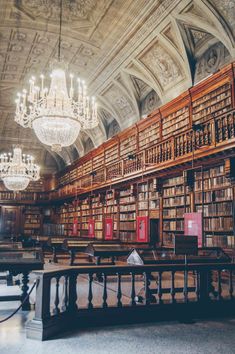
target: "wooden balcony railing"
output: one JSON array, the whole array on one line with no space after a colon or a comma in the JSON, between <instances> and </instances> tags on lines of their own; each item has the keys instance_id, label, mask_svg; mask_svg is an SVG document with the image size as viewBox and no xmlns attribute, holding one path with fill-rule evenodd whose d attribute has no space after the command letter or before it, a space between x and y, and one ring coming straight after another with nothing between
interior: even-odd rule
<instances>
[{"instance_id":1,"label":"wooden balcony railing","mask_svg":"<svg viewBox=\"0 0 235 354\"><path fill-rule=\"evenodd\" d=\"M131 175L138 175L138 173L146 173L149 169L158 168L162 166L164 167L166 163L175 163L174 161L180 161L179 158L186 158L191 159L197 155L201 148L206 147L208 153L215 148L217 144L224 146L231 140L235 138L235 111L231 111L221 116L214 118L212 117L205 122L199 125L195 125L192 129L188 129L184 132L176 135L141 151L126 158L118 161L105 167L102 167L97 171L93 181L102 185L111 181L115 181ZM86 176L81 177L80 188L88 189L92 187L92 181L87 174Z\"/></svg>"},{"instance_id":2,"label":"wooden balcony railing","mask_svg":"<svg viewBox=\"0 0 235 354\"><path fill-rule=\"evenodd\" d=\"M27 337L43 340L59 332L78 325L93 325L97 323L116 323L122 321L146 321L160 319L178 318L184 314L192 318L208 315L222 315L234 313L235 307L234 297L235 293L233 284L235 264L230 263L216 264L209 264L168 265L118 266L90 266L65 269L53 271L35 271L38 281L36 293L35 317L27 326ZM103 278L101 283L97 281L97 274L99 279Z\"/></svg>"},{"instance_id":3,"label":"wooden balcony railing","mask_svg":"<svg viewBox=\"0 0 235 354\"><path fill-rule=\"evenodd\" d=\"M165 167L166 163L180 163L181 159L189 160L198 156L202 147L205 147L209 156L211 150L217 148L224 149L226 145L231 143L235 137L235 110L232 110L216 118L212 117L209 120L183 132L143 150L123 159L118 160L113 163L106 166L102 166L98 169L80 177L76 180L71 181L68 179L67 184L58 187L56 191L45 193L35 193L27 192L14 195L10 192L0 192L0 200L33 201L47 201L74 195L88 191L93 188L99 186L104 186L114 181L120 180L129 176L147 173L151 169Z\"/></svg>"}]
</instances>

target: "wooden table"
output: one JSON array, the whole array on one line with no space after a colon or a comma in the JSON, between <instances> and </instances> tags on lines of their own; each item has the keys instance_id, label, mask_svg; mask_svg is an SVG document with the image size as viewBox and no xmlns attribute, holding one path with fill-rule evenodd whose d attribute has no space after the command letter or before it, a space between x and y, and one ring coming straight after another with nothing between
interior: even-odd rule
<instances>
[{"instance_id":1,"label":"wooden table","mask_svg":"<svg viewBox=\"0 0 235 354\"><path fill-rule=\"evenodd\" d=\"M181 255L174 255L174 248L167 248L161 247L163 248L158 248L154 250L144 250L135 249L131 252L127 260L128 264L136 265L151 264L184 264L185 262L190 263L212 263L231 262L231 258L219 247L204 247L198 249L198 255L189 255L185 260L185 256Z\"/></svg>"},{"instance_id":2,"label":"wooden table","mask_svg":"<svg viewBox=\"0 0 235 354\"><path fill-rule=\"evenodd\" d=\"M92 243L87 246L87 247L84 253L88 254L91 257L95 260L95 264L98 265L102 264L103 265L114 265L115 263L115 259L119 257L127 256L131 251L133 249L133 245L131 243L130 245L126 244L111 244L107 243L97 244ZM139 244L139 250L151 251L153 249L148 246L143 247L143 245ZM103 262L101 263L102 258L109 259L111 259L111 262Z\"/></svg>"},{"instance_id":3,"label":"wooden table","mask_svg":"<svg viewBox=\"0 0 235 354\"><path fill-rule=\"evenodd\" d=\"M31 248L24 248L20 249L0 249L0 272L7 271L14 275L23 274L22 283L22 295L12 295L0 296L0 301L19 301L17 300L23 301L27 295L29 287L28 288L29 274L32 270L39 270L43 269L44 264L42 250L34 248L30 249ZM29 299L27 299L22 306L22 310L29 310L30 306Z\"/></svg>"},{"instance_id":4,"label":"wooden table","mask_svg":"<svg viewBox=\"0 0 235 354\"><path fill-rule=\"evenodd\" d=\"M89 254L89 245L94 245L97 247L108 247L108 250L112 249L111 248L120 246L120 242L114 241L105 242L102 240L93 240L92 242L88 239L71 239L73 238L64 240L63 249L64 249L69 252L70 256L70 265L74 265L75 258L77 253L82 253L88 255L89 258L93 258L93 255ZM87 265L87 263L82 264L80 262L79 265Z\"/></svg>"}]
</instances>

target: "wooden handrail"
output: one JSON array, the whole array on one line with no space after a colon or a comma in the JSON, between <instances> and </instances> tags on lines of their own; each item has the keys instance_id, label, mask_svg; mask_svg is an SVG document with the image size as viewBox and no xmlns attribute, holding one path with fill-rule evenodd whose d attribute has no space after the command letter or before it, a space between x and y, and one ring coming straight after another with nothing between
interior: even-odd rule
<instances>
[{"instance_id":1,"label":"wooden handrail","mask_svg":"<svg viewBox=\"0 0 235 354\"><path fill-rule=\"evenodd\" d=\"M193 306L197 306L195 314L198 315L198 310L203 310L203 314L210 308L210 304L217 303L220 309L226 304L231 314L234 307L234 290L233 286L235 263L225 263L175 264L148 264L139 266L123 265L114 266L110 265L69 267L58 269L35 271L37 282L35 313L35 318L27 326L27 337L44 340L56 332L75 324L82 314L82 321L86 318L93 318L97 312L102 320L107 314L109 319L116 309L116 315L125 318L129 316L131 308L136 317L140 313L141 320L150 318L150 312L162 309L165 317L167 311L174 314L178 305L182 314L182 303L189 308L184 311L189 312ZM114 277L112 281L116 279L116 288L112 289L112 296L117 296L110 305L110 293L108 287L109 276ZM136 278L139 274L143 283L143 295L136 294ZM129 304L123 305L123 297L122 290L124 275L131 285L125 289L125 301L129 300ZM93 291L95 276L102 281L100 289L102 296ZM80 294L86 297L87 307L81 307L78 302ZM168 274L170 282L165 283L163 279L164 272ZM80 286L87 286L88 292L80 291ZM225 273L228 275L226 284L223 278ZM175 281L179 272L184 275ZM82 284L79 275L89 275L82 278ZM189 285L189 277L195 281ZM154 274L153 286L149 287ZM142 302L135 306L140 297ZM59 291L62 285L64 291ZM212 283L213 273L215 277ZM176 297L176 293L182 295ZM84 284L84 279L88 280ZM164 294L168 294L166 299ZM93 301L96 303L94 308Z\"/></svg>"}]
</instances>

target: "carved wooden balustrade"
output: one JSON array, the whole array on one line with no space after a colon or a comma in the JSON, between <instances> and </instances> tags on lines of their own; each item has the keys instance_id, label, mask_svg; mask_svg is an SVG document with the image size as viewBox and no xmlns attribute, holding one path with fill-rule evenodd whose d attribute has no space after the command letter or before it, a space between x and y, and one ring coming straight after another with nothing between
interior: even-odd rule
<instances>
[{"instance_id":1,"label":"carved wooden balustrade","mask_svg":"<svg viewBox=\"0 0 235 354\"><path fill-rule=\"evenodd\" d=\"M235 111L230 111L230 112L222 116L216 118L215 121L215 139L216 143L220 143L226 141L235 137Z\"/></svg>"},{"instance_id":2,"label":"carved wooden balustrade","mask_svg":"<svg viewBox=\"0 0 235 354\"><path fill-rule=\"evenodd\" d=\"M38 280L36 293L35 317L27 326L27 337L44 340L57 332L79 325L88 325L92 326L97 323L116 323L121 321L128 322L145 321L161 319L178 318L184 314L191 316L217 315L234 313L235 307L234 297L235 293L233 284L235 264L231 263L218 264L214 263L206 264L181 264L130 266L100 266L72 267L54 271L41 271L35 272ZM97 281L97 274L103 278L101 283Z\"/></svg>"},{"instance_id":3,"label":"carved wooden balustrade","mask_svg":"<svg viewBox=\"0 0 235 354\"><path fill-rule=\"evenodd\" d=\"M143 169L144 165L144 152L141 152L137 154L132 156L131 155L131 159L129 158L124 159L123 162L123 175L128 175L128 174L133 172L134 171L138 171Z\"/></svg>"}]
</instances>

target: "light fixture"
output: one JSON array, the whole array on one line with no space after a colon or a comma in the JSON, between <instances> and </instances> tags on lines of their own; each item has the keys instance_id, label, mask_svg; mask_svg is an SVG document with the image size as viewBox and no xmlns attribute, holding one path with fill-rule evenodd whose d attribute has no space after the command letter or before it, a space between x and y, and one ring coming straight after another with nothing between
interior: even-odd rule
<instances>
[{"instance_id":1,"label":"light fixture","mask_svg":"<svg viewBox=\"0 0 235 354\"><path fill-rule=\"evenodd\" d=\"M34 76L29 81L30 86L28 92L24 89L22 93L18 93L16 101L16 108L15 121L22 126L32 128L38 138L43 144L51 146L52 150L56 152L61 151L62 147L67 147L73 144L77 138L81 128L86 129L92 129L98 125L97 112L97 106L94 98L90 99L87 95L85 82L79 79L74 83L74 78L72 74L70 76L70 87L68 91L67 86L67 82L65 68L65 64L61 62L61 39L62 17L62 0L60 2L60 24L58 48L58 59L53 65L51 76L50 88L45 87L45 75L40 76L41 81L39 87Z\"/></svg>"},{"instance_id":2,"label":"light fixture","mask_svg":"<svg viewBox=\"0 0 235 354\"><path fill-rule=\"evenodd\" d=\"M13 156L11 153L5 154L0 155L0 177L3 181L4 184L7 189L15 191L20 191L26 189L30 181L35 181L39 179L40 167L33 163L33 157L31 156L22 154L21 148L17 147L13 149Z\"/></svg>"}]
</instances>

